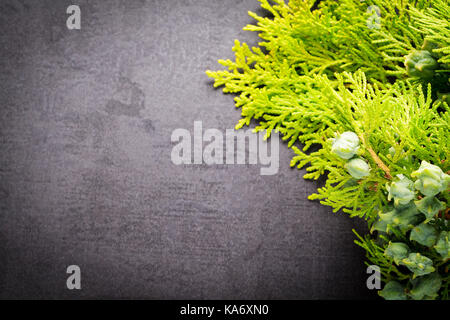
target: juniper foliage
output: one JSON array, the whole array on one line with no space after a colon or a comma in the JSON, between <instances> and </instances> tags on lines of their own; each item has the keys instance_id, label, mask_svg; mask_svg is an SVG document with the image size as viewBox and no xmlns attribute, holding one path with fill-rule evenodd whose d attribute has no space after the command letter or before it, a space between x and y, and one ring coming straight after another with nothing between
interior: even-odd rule
<instances>
[{"instance_id":1,"label":"juniper foliage","mask_svg":"<svg viewBox=\"0 0 450 320\"><path fill-rule=\"evenodd\" d=\"M243 29L257 32L263 41L253 48L236 40L233 48L235 60L218 60L227 70L206 72L225 93L235 93L236 107L242 108L242 118L236 126L236 130L250 124L251 119L259 121L255 131L266 131L266 139L275 129L295 152L290 166L306 167L305 179L316 179L326 175L325 185L309 198L355 217L366 219L372 232L354 241L367 251L368 264L378 264L385 287L379 294L387 299L448 299L449 276L449 190L450 116L450 29L448 0L384 0L362 1L356 0L332 1L292 0L287 4L282 0L273 1L259 0L262 7L271 13L271 17L261 17L254 13L248 13L258 22ZM344 132L355 133L359 144L352 163L333 151L339 137Z\"/></svg>"}]
</instances>

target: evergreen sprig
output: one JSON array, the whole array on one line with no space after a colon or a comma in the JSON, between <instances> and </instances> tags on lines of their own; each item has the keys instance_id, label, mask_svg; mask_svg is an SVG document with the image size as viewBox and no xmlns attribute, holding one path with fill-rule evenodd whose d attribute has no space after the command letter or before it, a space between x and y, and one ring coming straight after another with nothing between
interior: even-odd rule
<instances>
[{"instance_id":1,"label":"evergreen sprig","mask_svg":"<svg viewBox=\"0 0 450 320\"><path fill-rule=\"evenodd\" d=\"M376 0L370 1L348 0L338 2L290 0L288 4L281 0L274 1L260 0L262 7L272 14L271 18L249 13L258 22L244 29L258 32L263 41L253 48L236 40L233 48L235 60L218 60L227 70L206 73L215 79L215 86L224 86L223 92L239 94L235 99L236 107L241 107L243 117L236 126L237 130L255 119L260 123L254 131L266 131L267 139L273 130L281 133L295 153L290 166L306 167L305 179L316 179L326 175L325 185L308 198L355 216L367 219L372 234L358 237L356 243L365 249L369 262L379 266L385 286L380 295L387 299L449 299L449 226L448 217L450 177L446 174L450 169L448 158L450 151L449 79L450 43L449 4L447 0L427 1Z\"/></svg>"}]
</instances>

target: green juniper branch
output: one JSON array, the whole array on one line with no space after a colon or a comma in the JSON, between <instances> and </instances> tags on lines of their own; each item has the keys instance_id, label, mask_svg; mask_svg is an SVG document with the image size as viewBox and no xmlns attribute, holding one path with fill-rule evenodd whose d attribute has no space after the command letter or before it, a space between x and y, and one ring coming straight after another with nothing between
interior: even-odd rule
<instances>
[{"instance_id":1,"label":"green juniper branch","mask_svg":"<svg viewBox=\"0 0 450 320\"><path fill-rule=\"evenodd\" d=\"M325 185L309 198L355 217L361 217L368 221L372 234L357 239L356 243L365 249L370 263L379 265L385 286L380 295L387 299L448 299L450 251L448 210L450 198L448 190L449 179L450 113L450 41L449 4L447 0L421 1L382 0L364 1L355 0L331 1L292 0L287 4L281 0L274 1L260 0L262 7L270 12L274 18L261 17L249 12L258 24L246 26L245 30L258 32L262 40L258 47L251 48L236 40L233 50L236 56L235 60L218 60L227 70L206 72L225 93L237 93L236 106L241 108L243 117L236 126L238 130L255 118L259 123L254 131L265 131L268 139L273 130L278 131L295 153L290 166L306 167L305 179L316 179L326 175ZM380 17L373 16L372 6L378 8ZM375 24L369 24L370 19L380 20Z\"/></svg>"}]
</instances>

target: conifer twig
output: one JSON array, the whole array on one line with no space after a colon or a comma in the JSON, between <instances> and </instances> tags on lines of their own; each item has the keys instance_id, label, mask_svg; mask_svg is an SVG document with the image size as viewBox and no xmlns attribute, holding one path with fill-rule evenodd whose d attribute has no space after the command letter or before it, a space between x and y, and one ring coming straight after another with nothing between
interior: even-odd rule
<instances>
[{"instance_id":1,"label":"conifer twig","mask_svg":"<svg viewBox=\"0 0 450 320\"><path fill-rule=\"evenodd\" d=\"M392 180L392 176L390 172L390 170L378 156L369 144L366 143L363 133L362 135L361 133L360 138L363 144L370 154L372 158L380 169L382 169L385 173L385 177L390 180Z\"/></svg>"}]
</instances>

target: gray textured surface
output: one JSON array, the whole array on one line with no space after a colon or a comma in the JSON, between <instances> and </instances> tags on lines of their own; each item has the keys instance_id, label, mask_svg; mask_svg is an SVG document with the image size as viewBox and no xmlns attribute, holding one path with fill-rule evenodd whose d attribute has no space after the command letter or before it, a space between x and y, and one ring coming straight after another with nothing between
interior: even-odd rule
<instances>
[{"instance_id":1,"label":"gray textured surface","mask_svg":"<svg viewBox=\"0 0 450 320\"><path fill-rule=\"evenodd\" d=\"M66 10L71 1L37 1L1 0L0 5L0 108L0 298L245 298L249 299L368 298L375 296L365 288L365 271L362 251L354 245L351 231L356 222L305 199L318 185L301 179L303 172L288 168L292 152L280 144L280 170L276 176L260 176L258 165L212 166L174 166L170 160L170 136L175 127L192 130L194 120L202 120L204 128L231 129L240 117L233 105L233 97L214 90L203 70L219 68L215 60L232 56L231 47L235 38L256 44L256 35L240 29L253 20L247 16L247 10L260 11L256 0L146 1L77 1L82 10L82 31L70 31L65 28ZM66 266L78 264L82 271L82 291L70 291L65 288Z\"/></svg>"}]
</instances>

